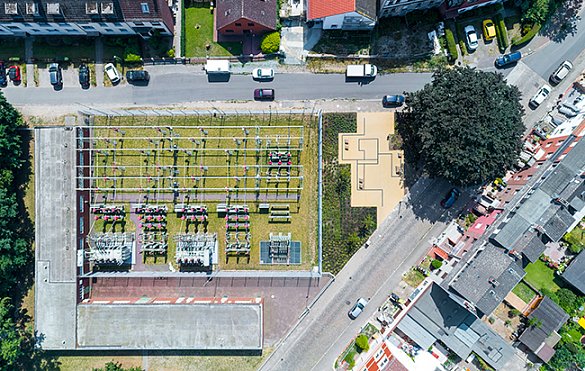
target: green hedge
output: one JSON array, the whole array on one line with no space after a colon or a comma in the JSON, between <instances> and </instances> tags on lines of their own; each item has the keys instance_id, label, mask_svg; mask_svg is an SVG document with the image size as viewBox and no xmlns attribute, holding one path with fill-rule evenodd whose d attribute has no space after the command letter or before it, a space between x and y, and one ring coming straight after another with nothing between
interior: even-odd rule
<instances>
[{"instance_id":1,"label":"green hedge","mask_svg":"<svg viewBox=\"0 0 585 371\"><path fill-rule=\"evenodd\" d=\"M539 24L535 24L529 32L521 38L520 39L514 38L513 37L512 44L515 46L517 46L525 43L533 38L539 31L541 27Z\"/></svg>"},{"instance_id":2,"label":"green hedge","mask_svg":"<svg viewBox=\"0 0 585 371\"><path fill-rule=\"evenodd\" d=\"M456 45L452 31L448 28L446 28L445 31L447 42L447 43L449 54L450 59L455 60L458 58L458 52L456 46Z\"/></svg>"},{"instance_id":3,"label":"green hedge","mask_svg":"<svg viewBox=\"0 0 585 371\"><path fill-rule=\"evenodd\" d=\"M500 48L502 52L509 46L507 31L505 23L501 14L497 14L495 18L496 19L497 35Z\"/></svg>"}]
</instances>

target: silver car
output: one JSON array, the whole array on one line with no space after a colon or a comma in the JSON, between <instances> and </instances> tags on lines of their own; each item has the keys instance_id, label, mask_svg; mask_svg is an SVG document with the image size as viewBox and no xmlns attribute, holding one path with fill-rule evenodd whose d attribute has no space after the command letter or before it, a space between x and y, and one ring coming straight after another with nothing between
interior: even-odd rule
<instances>
[{"instance_id":1,"label":"silver car","mask_svg":"<svg viewBox=\"0 0 585 371\"><path fill-rule=\"evenodd\" d=\"M551 82L555 84L557 84L561 82L568 74L572 68L573 66L571 62L569 61L565 61L561 63L561 64L550 77Z\"/></svg>"},{"instance_id":2,"label":"silver car","mask_svg":"<svg viewBox=\"0 0 585 371\"><path fill-rule=\"evenodd\" d=\"M359 298L355 305L352 308L348 313L348 314L351 319L355 319L361 314L368 302L367 300L363 298Z\"/></svg>"},{"instance_id":3,"label":"silver car","mask_svg":"<svg viewBox=\"0 0 585 371\"><path fill-rule=\"evenodd\" d=\"M252 73L253 79L263 80L266 79L270 79L274 78L274 70L271 68L255 68Z\"/></svg>"},{"instance_id":4,"label":"silver car","mask_svg":"<svg viewBox=\"0 0 585 371\"><path fill-rule=\"evenodd\" d=\"M533 97L529 100L529 105L536 107L540 105L548 96L552 90L552 89L549 85L545 84L544 84Z\"/></svg>"}]
</instances>

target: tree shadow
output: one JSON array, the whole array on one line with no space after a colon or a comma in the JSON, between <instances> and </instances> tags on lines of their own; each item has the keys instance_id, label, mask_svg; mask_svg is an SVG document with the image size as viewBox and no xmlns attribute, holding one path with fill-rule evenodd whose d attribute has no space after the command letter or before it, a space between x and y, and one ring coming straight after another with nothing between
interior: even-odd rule
<instances>
[{"instance_id":1,"label":"tree shadow","mask_svg":"<svg viewBox=\"0 0 585 371\"><path fill-rule=\"evenodd\" d=\"M556 43L560 43L565 40L569 36L575 36L577 32L577 21L581 21L578 15L579 10L584 0L576 0L574 1L568 1L563 3L550 18L543 28L540 30L539 35L547 37Z\"/></svg>"}]
</instances>

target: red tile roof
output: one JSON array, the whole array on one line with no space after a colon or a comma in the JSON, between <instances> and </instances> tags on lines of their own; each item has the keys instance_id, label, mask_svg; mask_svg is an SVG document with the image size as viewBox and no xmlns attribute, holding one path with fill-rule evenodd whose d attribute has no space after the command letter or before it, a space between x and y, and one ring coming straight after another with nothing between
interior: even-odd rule
<instances>
[{"instance_id":1,"label":"red tile roof","mask_svg":"<svg viewBox=\"0 0 585 371\"><path fill-rule=\"evenodd\" d=\"M342 14L356 10L356 0L309 0L308 12L307 16L309 20L322 18L334 15Z\"/></svg>"}]
</instances>

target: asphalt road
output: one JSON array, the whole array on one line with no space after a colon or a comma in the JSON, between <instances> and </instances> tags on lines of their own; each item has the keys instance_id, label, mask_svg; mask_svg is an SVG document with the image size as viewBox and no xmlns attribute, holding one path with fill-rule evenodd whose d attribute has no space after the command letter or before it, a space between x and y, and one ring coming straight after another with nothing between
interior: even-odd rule
<instances>
[{"instance_id":1,"label":"asphalt road","mask_svg":"<svg viewBox=\"0 0 585 371\"><path fill-rule=\"evenodd\" d=\"M443 231L447 224L470 198L462 196L453 207L447 211L440 207L439 203L451 186L446 181L422 179L411 191L407 197L388 217L372 236L372 243L368 249L362 248L351 259L330 287L317 302L311 311L291 335L260 370L282 371L309 370L326 370L331 369L337 357L364 325L400 281L403 275L424 253L431 245L431 240L435 238ZM363 313L354 321L346 314L360 296L370 300Z\"/></svg>"},{"instance_id":2,"label":"asphalt road","mask_svg":"<svg viewBox=\"0 0 585 371\"><path fill-rule=\"evenodd\" d=\"M546 47L531 55L522 59L522 61L542 78L548 81L549 77L554 71L563 61L567 60L574 62L583 51L583 46L585 42L585 22L581 21L577 21L574 27L570 28L563 34L553 39Z\"/></svg>"},{"instance_id":3,"label":"asphalt road","mask_svg":"<svg viewBox=\"0 0 585 371\"><path fill-rule=\"evenodd\" d=\"M380 99L387 94L401 94L405 91L417 91L431 80L431 73L407 73L379 75L369 83L359 84L358 81L346 82L345 76L340 74L331 74L289 73L277 74L274 80L269 82L256 82L248 75L231 75L228 82L209 82L207 75L196 73L165 73L163 69L156 69L151 75L151 82L147 85L136 85L124 84L113 87L94 87L84 90L78 85L70 86L66 85L59 91L50 86L42 87L10 87L2 89L9 102L14 105L31 104L66 104L79 103L92 105L92 103L111 104L161 105L177 103L203 101L241 101L252 100L254 88L264 87L275 89L275 100L297 100L342 99Z\"/></svg>"}]
</instances>

